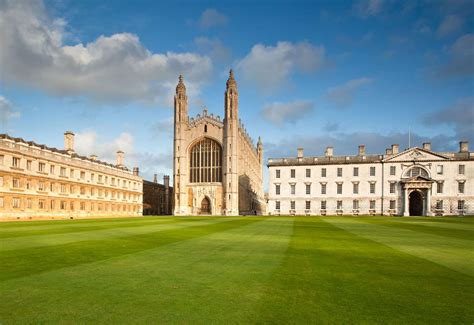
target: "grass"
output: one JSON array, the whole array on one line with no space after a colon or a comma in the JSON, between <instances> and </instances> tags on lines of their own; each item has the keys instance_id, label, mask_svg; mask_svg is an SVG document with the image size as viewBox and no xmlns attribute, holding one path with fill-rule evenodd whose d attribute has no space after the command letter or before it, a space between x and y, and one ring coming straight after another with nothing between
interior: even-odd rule
<instances>
[{"instance_id":1,"label":"grass","mask_svg":"<svg viewBox=\"0 0 474 325\"><path fill-rule=\"evenodd\" d=\"M439 323L472 324L474 320L474 218L291 217L145 217L125 219L17 222L0 224L0 324L55 323L356 323Z\"/></svg>"}]
</instances>

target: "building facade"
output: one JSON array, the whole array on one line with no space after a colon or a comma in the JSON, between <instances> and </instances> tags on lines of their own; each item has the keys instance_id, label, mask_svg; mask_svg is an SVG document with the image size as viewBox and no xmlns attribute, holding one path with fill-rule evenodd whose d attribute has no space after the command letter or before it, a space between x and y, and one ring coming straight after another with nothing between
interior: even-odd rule
<instances>
[{"instance_id":1,"label":"building facade","mask_svg":"<svg viewBox=\"0 0 474 325\"><path fill-rule=\"evenodd\" d=\"M18 138L11 137L5 134L0 134L0 219L65 218L95 217L106 216L142 216L142 179L138 174L138 167L131 171L124 165L124 154L121 150L117 152L117 160L115 165L99 161L95 155L88 157L78 155L74 151L74 134L68 131L64 135L65 149L61 150Z\"/></svg>"},{"instance_id":2,"label":"building facade","mask_svg":"<svg viewBox=\"0 0 474 325\"><path fill-rule=\"evenodd\" d=\"M418 216L445 215L474 215L474 153L469 151L467 141L462 141L458 152L432 152L430 143L424 143L422 148L415 147L399 152L399 145L393 145L382 155L366 155L364 145L359 146L359 153L354 156L333 156L333 147L328 147L324 157L304 157L302 148L298 149L297 158L268 159L269 175L268 214L275 215L395 215L405 216L414 215Z\"/></svg>"},{"instance_id":3,"label":"building facade","mask_svg":"<svg viewBox=\"0 0 474 325\"><path fill-rule=\"evenodd\" d=\"M174 215L222 215L265 214L265 204L263 196L263 145L260 137L256 147L239 119L237 84L231 69L227 82L224 100L224 118L208 114L207 108L195 118L188 118L188 100L182 76L180 76L174 101Z\"/></svg>"},{"instance_id":4,"label":"building facade","mask_svg":"<svg viewBox=\"0 0 474 325\"><path fill-rule=\"evenodd\" d=\"M173 188L169 186L169 176L165 175L163 178L163 184L159 184L157 178L157 174L155 174L153 182L144 180L143 183L143 215L172 215Z\"/></svg>"}]
</instances>

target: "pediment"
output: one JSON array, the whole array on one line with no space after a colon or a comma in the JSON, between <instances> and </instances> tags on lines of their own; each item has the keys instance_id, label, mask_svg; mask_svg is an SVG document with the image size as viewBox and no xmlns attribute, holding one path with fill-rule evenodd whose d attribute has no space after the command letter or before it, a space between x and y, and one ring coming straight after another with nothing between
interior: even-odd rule
<instances>
[{"instance_id":1,"label":"pediment","mask_svg":"<svg viewBox=\"0 0 474 325\"><path fill-rule=\"evenodd\" d=\"M428 182L435 182L434 180L428 177L426 177L418 175L410 178L402 179L402 182L405 183L411 183Z\"/></svg>"},{"instance_id":2,"label":"pediment","mask_svg":"<svg viewBox=\"0 0 474 325\"><path fill-rule=\"evenodd\" d=\"M396 155L384 160L388 162L405 161L442 161L449 160L449 158L445 156L435 152L420 148L416 147L404 151Z\"/></svg>"}]
</instances>

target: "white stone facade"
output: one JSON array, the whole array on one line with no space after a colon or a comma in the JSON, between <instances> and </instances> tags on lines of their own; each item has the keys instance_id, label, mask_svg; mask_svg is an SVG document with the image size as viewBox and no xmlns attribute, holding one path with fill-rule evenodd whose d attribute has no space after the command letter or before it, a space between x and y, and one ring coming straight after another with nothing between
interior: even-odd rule
<instances>
[{"instance_id":1,"label":"white stone facade","mask_svg":"<svg viewBox=\"0 0 474 325\"><path fill-rule=\"evenodd\" d=\"M422 148L414 147L399 153L397 144L386 150L386 155L365 155L365 146L359 146L359 153L355 156L333 156L333 149L329 146L324 157L304 157L302 148L298 150L298 157L294 158L268 159L269 187L267 211L272 215L447 215L474 215L474 152L469 152L467 142L462 141L459 152L438 153L431 150L431 144L425 143Z\"/></svg>"}]
</instances>

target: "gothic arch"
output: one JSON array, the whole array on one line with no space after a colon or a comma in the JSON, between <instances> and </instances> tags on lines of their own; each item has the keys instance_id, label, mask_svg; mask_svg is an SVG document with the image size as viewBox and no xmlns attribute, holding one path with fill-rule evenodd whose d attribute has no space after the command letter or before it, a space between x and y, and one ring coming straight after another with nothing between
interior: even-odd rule
<instances>
[{"instance_id":1,"label":"gothic arch","mask_svg":"<svg viewBox=\"0 0 474 325\"><path fill-rule=\"evenodd\" d=\"M202 137L198 140L193 142L193 143L189 148L188 154L189 160L189 179L190 183L211 183L222 182L222 172L223 152L222 147L218 141L208 137Z\"/></svg>"}]
</instances>

